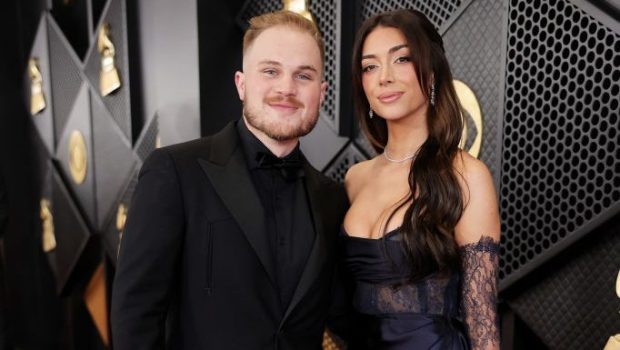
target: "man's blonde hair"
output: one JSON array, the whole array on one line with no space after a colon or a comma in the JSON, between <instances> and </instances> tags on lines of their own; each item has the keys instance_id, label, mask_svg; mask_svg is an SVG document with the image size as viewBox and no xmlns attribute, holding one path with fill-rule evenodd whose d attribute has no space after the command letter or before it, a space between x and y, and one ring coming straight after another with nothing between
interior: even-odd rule
<instances>
[{"instance_id":1,"label":"man's blonde hair","mask_svg":"<svg viewBox=\"0 0 620 350\"><path fill-rule=\"evenodd\" d=\"M311 35L314 39L320 51L321 61L324 65L324 44L319 30L313 22L294 12L288 11L278 11L267 13L251 18L249 22L250 26L245 33L243 41L243 53L245 54L257 37L265 30L277 26L284 26L292 28Z\"/></svg>"}]
</instances>

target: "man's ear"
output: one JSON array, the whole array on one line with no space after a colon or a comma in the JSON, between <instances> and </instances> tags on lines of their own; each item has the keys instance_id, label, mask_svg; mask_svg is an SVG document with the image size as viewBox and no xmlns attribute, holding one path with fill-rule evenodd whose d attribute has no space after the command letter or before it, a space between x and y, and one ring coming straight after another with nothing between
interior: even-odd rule
<instances>
[{"instance_id":1,"label":"man's ear","mask_svg":"<svg viewBox=\"0 0 620 350\"><path fill-rule=\"evenodd\" d=\"M328 84L326 81L323 81L321 84L320 101L321 106L323 102L324 102L327 90Z\"/></svg>"},{"instance_id":2,"label":"man's ear","mask_svg":"<svg viewBox=\"0 0 620 350\"><path fill-rule=\"evenodd\" d=\"M235 83L238 93L239 97L241 101L244 101L245 95L245 77L244 73L240 71L236 71L235 74Z\"/></svg>"}]
</instances>

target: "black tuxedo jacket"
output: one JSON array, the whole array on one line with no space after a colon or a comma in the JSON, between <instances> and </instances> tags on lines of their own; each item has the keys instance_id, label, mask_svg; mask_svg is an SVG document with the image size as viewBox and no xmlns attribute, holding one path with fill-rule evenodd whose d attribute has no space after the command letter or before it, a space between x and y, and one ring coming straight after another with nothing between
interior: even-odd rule
<instances>
[{"instance_id":1,"label":"black tuxedo jacket","mask_svg":"<svg viewBox=\"0 0 620 350\"><path fill-rule=\"evenodd\" d=\"M161 349L165 347L175 349L320 349L333 286L336 239L348 203L343 188L316 171L304 160L305 184L316 235L307 263L290 304L285 310L280 305L275 277L275 269L267 238L263 208L250 176L235 126L231 123L216 135L153 151L142 167L123 235L112 293L111 321L114 350Z\"/></svg>"}]
</instances>

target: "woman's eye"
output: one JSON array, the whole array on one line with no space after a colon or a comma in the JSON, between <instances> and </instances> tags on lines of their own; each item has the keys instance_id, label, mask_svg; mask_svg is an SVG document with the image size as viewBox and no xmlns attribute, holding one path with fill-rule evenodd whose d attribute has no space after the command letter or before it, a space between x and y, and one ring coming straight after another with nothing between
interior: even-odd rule
<instances>
[{"instance_id":1,"label":"woman's eye","mask_svg":"<svg viewBox=\"0 0 620 350\"><path fill-rule=\"evenodd\" d=\"M396 59L396 62L399 63L410 62L411 60L412 59L408 56L401 56Z\"/></svg>"},{"instance_id":2,"label":"woman's eye","mask_svg":"<svg viewBox=\"0 0 620 350\"><path fill-rule=\"evenodd\" d=\"M369 65L362 67L362 72L365 73L369 72L376 68L376 66L374 65Z\"/></svg>"}]
</instances>

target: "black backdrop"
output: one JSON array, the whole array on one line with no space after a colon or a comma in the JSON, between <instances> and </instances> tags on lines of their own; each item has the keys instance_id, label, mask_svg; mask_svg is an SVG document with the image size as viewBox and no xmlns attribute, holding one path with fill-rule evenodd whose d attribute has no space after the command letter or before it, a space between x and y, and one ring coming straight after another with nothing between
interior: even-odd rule
<instances>
[{"instance_id":1,"label":"black backdrop","mask_svg":"<svg viewBox=\"0 0 620 350\"><path fill-rule=\"evenodd\" d=\"M502 244L502 311L505 349L545 348L601 348L607 336L620 331L620 300L613 294L613 281L620 265L620 218L618 214L619 162L618 86L619 74L618 9L610 1L554 0L543 3L514 0L497 2L494 7L480 1L443 1L433 8L430 2L402 1L438 12L436 20L449 22L443 33L454 70L478 92L485 117L498 118L493 134L499 137L483 146L483 158L492 167L500 192L504 238ZM0 341L9 341L25 349L96 349L104 347L81 297L86 278L75 278L70 289L59 296L49 258L41 249L38 199L42 191L41 146L27 108L23 76L41 16L52 1L4 1L0 17L2 52L0 56L0 168L8 190L9 220L2 244L2 275L6 293L0 294ZM241 113L231 76L240 65L242 31L237 20L249 1L222 2L197 1L198 61L201 135L211 134ZM352 162L371 156L360 139L340 121L335 134L351 138L321 169L338 179ZM351 27L371 12L401 4L397 1L363 1L347 9ZM472 50L461 37L481 33L490 25L499 26L493 34L505 34L503 43L487 37ZM131 138L137 139L151 116L139 116L146 108L133 107ZM105 241L93 250L114 251L118 232L100 232ZM88 37L69 35L80 58L88 55ZM139 74L135 59L132 68L132 99L140 99ZM105 2L92 0L92 11L101 15ZM453 4L458 16L436 10ZM130 7L128 18L129 31L137 24ZM144 52L131 51L131 58L149 59ZM151 147L146 146L138 152L137 165ZM346 70L345 53L334 65ZM107 272L113 274L113 261L107 261ZM128 183L123 198L130 195L132 183ZM349 118L341 105L341 118ZM93 269L87 264L81 267L87 272ZM52 11L52 15L61 18L63 13ZM480 73L487 71L491 80Z\"/></svg>"}]
</instances>

